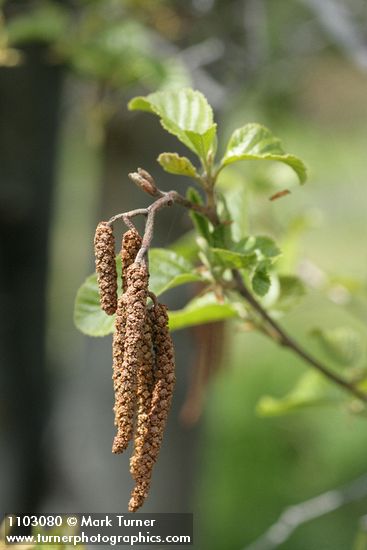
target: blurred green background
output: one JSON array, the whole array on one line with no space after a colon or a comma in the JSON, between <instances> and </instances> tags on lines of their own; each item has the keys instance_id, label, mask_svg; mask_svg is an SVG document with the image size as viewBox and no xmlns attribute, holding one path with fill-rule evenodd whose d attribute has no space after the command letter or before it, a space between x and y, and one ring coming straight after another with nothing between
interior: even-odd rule
<instances>
[{"instance_id":1,"label":"blurred green background","mask_svg":"<svg viewBox=\"0 0 367 550\"><path fill-rule=\"evenodd\" d=\"M129 185L126 174L140 165L152 172L165 190L177 184L154 162L161 150L181 150L152 117L127 112L126 103L132 96L166 86L191 85L205 93L215 109L222 144L234 128L251 120L263 123L281 137L287 149L304 159L311 171L305 187L297 187L289 173L276 167L240 165L223 183L224 187L243 188L249 231L273 235L285 244L294 237L296 252L289 266L308 282L307 297L280 321L301 343L323 357L309 331L317 327L353 326L365 341L367 312L366 287L367 260L366 243L367 57L367 6L362 0L315 2L311 0L194 0L183 3L171 0L74 1L68 2L4 2L0 39L0 75L1 112L16 110L16 100L31 107L40 88L48 82L29 76L43 66L61 72L58 92L48 87L45 99L56 93L53 109L59 114L51 129L41 129L34 120L32 131L17 134L15 164L22 162L22 151L40 130L54 135L55 147L48 183L55 182L52 201L44 205L50 224L42 230L48 237L48 256L40 260L47 276L38 296L47 313L39 343L44 362L29 355L29 371L42 369L40 392L27 397L29 410L44 410L38 424L19 418L15 405L22 371L4 343L0 427L6 448L0 456L2 482L1 509L25 510L30 503L39 511L125 511L129 489L127 457L110 457L112 430L112 392L110 376L110 338L89 340L75 330L72 320L73 302L77 288L93 267L92 241L96 222L119 211L147 204L147 199ZM279 516L284 509L355 479L366 472L366 416L352 413L347 406L314 406L282 416L264 417L256 413L256 404L263 395L284 396L308 368L296 357L257 334L245 333L238 325L230 324L220 370L208 385L203 414L196 427L186 428L179 420L197 344L192 331L175 334L178 360L178 385L169 428L152 487L152 495L143 511L195 511L195 549L247 549ZM367 496L301 526L280 546L257 546L258 550L278 547L287 550L355 550L360 519L366 512ZM190 227L184 212L174 209L159 218L155 246L168 246ZM2 189L4 211L28 194L13 185L9 175ZM16 97L1 90L23 82L32 79L32 92ZM24 234L16 241L14 230L21 216L4 216L8 235L21 245ZM189 293L171 292L166 299L172 307L180 307ZM292 193L279 201L269 202L270 194L288 187ZM20 442L25 425L35 443L25 449ZM2 144L11 131L11 115L2 126ZM3 295L15 292L6 274L2 284ZM298 234L289 228L303 218L306 228ZM30 308L28 331L37 315L37 308ZM3 153L11 174L11 153ZM36 148L34 157L46 154ZM24 186L33 184L24 177Z\"/></svg>"}]
</instances>

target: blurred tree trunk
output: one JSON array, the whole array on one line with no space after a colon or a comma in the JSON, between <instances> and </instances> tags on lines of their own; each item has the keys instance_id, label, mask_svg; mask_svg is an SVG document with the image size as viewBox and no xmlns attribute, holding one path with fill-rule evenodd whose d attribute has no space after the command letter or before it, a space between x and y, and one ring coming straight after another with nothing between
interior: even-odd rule
<instances>
[{"instance_id":1,"label":"blurred tree trunk","mask_svg":"<svg viewBox=\"0 0 367 550\"><path fill-rule=\"evenodd\" d=\"M46 457L42 444L43 430L46 422L49 398L49 383L46 369L45 346L45 313L48 260L48 242L54 181L55 146L57 130L62 68L46 64L46 47L40 44L28 46L24 49L24 62L16 67L0 69L0 229L1 233L0 272L0 301L1 405L0 420L5 443L2 447L1 467L2 509L17 511L37 511L45 486Z\"/></svg>"}]
</instances>

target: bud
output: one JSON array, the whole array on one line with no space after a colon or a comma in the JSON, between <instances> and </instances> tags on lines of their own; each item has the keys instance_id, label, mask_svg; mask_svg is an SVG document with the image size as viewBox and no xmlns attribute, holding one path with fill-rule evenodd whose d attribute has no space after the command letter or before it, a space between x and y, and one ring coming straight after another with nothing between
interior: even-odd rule
<instances>
[{"instance_id":1,"label":"bud","mask_svg":"<svg viewBox=\"0 0 367 550\"><path fill-rule=\"evenodd\" d=\"M115 258L115 241L112 229L107 222L100 222L96 229L94 241L95 257L95 261L99 290L101 308L109 315L115 314L117 306L117 276Z\"/></svg>"},{"instance_id":2,"label":"bud","mask_svg":"<svg viewBox=\"0 0 367 550\"><path fill-rule=\"evenodd\" d=\"M129 178L139 187L144 191L150 195L154 197L160 194L155 184L154 180L150 174L144 170L139 168L137 172L129 173Z\"/></svg>"},{"instance_id":3,"label":"bud","mask_svg":"<svg viewBox=\"0 0 367 550\"><path fill-rule=\"evenodd\" d=\"M141 168L138 168L138 174L144 178L146 180L155 188L156 188L155 180L151 174L145 170Z\"/></svg>"}]
</instances>

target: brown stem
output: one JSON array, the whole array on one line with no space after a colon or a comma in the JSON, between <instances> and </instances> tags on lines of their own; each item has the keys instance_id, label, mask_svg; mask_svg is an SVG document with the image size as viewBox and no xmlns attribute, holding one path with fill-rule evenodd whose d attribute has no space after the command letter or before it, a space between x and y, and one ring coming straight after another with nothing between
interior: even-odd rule
<instances>
[{"instance_id":1,"label":"brown stem","mask_svg":"<svg viewBox=\"0 0 367 550\"><path fill-rule=\"evenodd\" d=\"M174 202L174 191L165 194L159 198L147 208L148 214L143 238L141 247L136 257L136 263L142 262L145 256L151 245L153 234L154 227L155 215L159 210L167 206L171 206Z\"/></svg>"},{"instance_id":2,"label":"brown stem","mask_svg":"<svg viewBox=\"0 0 367 550\"><path fill-rule=\"evenodd\" d=\"M111 226L117 219L122 219L129 229L137 230L131 220L134 216L143 215L147 217L142 244L135 261L138 263L145 261L145 256L151 245L154 227L155 215L160 209L175 203L179 204L191 210L193 210L207 217L216 226L219 222L214 203L206 206L193 203L175 191L164 192L157 188L152 178L149 173L142 169L138 169L138 172L130 173L129 178L144 191L151 195L158 198L148 208L137 209L115 215L108 222Z\"/></svg>"},{"instance_id":3,"label":"brown stem","mask_svg":"<svg viewBox=\"0 0 367 550\"><path fill-rule=\"evenodd\" d=\"M183 206L189 209L197 212L208 218L214 225L219 225L219 220L214 204L214 208L207 203L205 206L193 203L175 191L173 191L174 202Z\"/></svg>"},{"instance_id":4,"label":"brown stem","mask_svg":"<svg viewBox=\"0 0 367 550\"><path fill-rule=\"evenodd\" d=\"M143 208L141 209L137 209L130 211L118 214L114 216L109 219L108 224L111 225L117 220L122 218L124 222L129 228L130 229L135 229L135 227L132 223L130 219L131 218L140 215L148 215L148 208Z\"/></svg>"},{"instance_id":5,"label":"brown stem","mask_svg":"<svg viewBox=\"0 0 367 550\"><path fill-rule=\"evenodd\" d=\"M208 217L214 226L218 226L220 223L219 215L218 215L216 202L215 191L214 189L215 187L217 176L212 173L212 161L206 168L206 172L203 178L202 183L205 191L206 197L206 206L208 211L210 215Z\"/></svg>"},{"instance_id":6,"label":"brown stem","mask_svg":"<svg viewBox=\"0 0 367 550\"><path fill-rule=\"evenodd\" d=\"M201 205L198 205L188 200L175 191L172 191L165 193L161 191L157 190L157 194L159 194L159 198L146 209L147 217L142 245L137 255L136 260L137 263L141 262L145 256L151 245L153 235L155 216L160 209L173 204L173 203L177 203L189 209L195 210L209 217L210 211Z\"/></svg>"},{"instance_id":7,"label":"brown stem","mask_svg":"<svg viewBox=\"0 0 367 550\"><path fill-rule=\"evenodd\" d=\"M332 371L311 355L305 350L283 330L281 326L273 319L250 292L245 285L242 276L238 270L232 270L233 276L236 282L237 290L242 297L246 300L268 325L273 329L276 340L281 345L290 349L301 358L320 372L329 379L364 402L367 402L367 395L350 382Z\"/></svg>"},{"instance_id":8,"label":"brown stem","mask_svg":"<svg viewBox=\"0 0 367 550\"><path fill-rule=\"evenodd\" d=\"M208 217L215 227L216 226L220 224L220 220L217 212L215 196L214 188L212 185L210 188L206 190L207 201L206 205L208 211L210 215Z\"/></svg>"}]
</instances>

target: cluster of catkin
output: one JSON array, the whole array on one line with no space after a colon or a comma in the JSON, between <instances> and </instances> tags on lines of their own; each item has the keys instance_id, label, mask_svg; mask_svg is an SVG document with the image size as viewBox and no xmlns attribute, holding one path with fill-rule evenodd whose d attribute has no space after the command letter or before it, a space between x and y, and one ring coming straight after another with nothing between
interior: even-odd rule
<instances>
[{"instance_id":1,"label":"cluster of catkin","mask_svg":"<svg viewBox=\"0 0 367 550\"><path fill-rule=\"evenodd\" d=\"M101 308L110 315L116 312L115 329L113 339L113 379L115 399L114 412L117 432L113 442L112 453L121 453L127 448L130 441L134 436L134 450L130 462L130 470L135 483L129 504L129 511L133 512L142 506L148 494L153 468L159 454L172 397L175 380L173 343L168 329L168 317L166 307L158 302L148 291L149 275L146 263L135 263L136 256L141 246L142 240L137 231L129 230L123 235L121 252L122 266L122 295L117 297L117 276L115 258L115 242L112 229L108 222L101 222L97 227L95 237L96 270L98 278ZM148 295L152 297L153 305L147 308Z\"/></svg>"}]
</instances>

